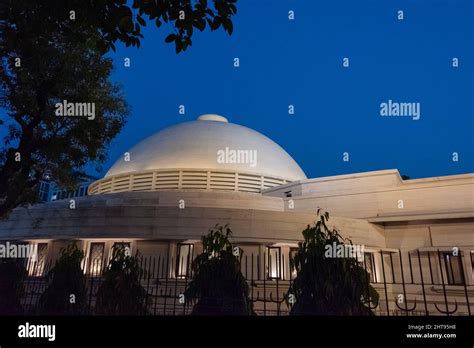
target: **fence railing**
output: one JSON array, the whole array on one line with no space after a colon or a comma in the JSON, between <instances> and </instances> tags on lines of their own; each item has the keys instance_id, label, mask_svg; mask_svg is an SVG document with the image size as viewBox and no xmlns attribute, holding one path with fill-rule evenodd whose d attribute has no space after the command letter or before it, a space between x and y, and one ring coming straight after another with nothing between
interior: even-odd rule
<instances>
[{"instance_id":1,"label":"fence railing","mask_svg":"<svg viewBox=\"0 0 474 348\"><path fill-rule=\"evenodd\" d=\"M472 315L474 296L474 284L472 284L472 268L463 267L467 264L472 265L472 254L461 251L456 255L437 250L433 251L390 252L382 251L366 253L362 264L370 275L370 283L378 292L380 297L378 304L368 304L376 315ZM178 259L161 255L140 256L141 269L140 282L146 291L148 310L144 315L188 315L192 310L192 306L181 297L193 276L190 257ZM270 253L244 255L241 259L241 271L249 285L250 297L257 315L289 315L292 304L287 302L285 296L297 275L283 255L276 261ZM30 262L27 266L22 303L25 315L37 314L37 301L47 286L45 276L52 267L52 263ZM85 259L82 267L86 275L87 297L87 314L94 315L97 291L103 280L102 275L110 260L104 258L95 260Z\"/></svg>"}]
</instances>

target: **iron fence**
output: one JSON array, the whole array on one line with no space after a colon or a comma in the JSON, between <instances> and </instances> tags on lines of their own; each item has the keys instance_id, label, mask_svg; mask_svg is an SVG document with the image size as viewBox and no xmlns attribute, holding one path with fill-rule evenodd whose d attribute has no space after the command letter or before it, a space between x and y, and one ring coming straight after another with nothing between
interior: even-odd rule
<instances>
[{"instance_id":1,"label":"iron fence","mask_svg":"<svg viewBox=\"0 0 474 348\"><path fill-rule=\"evenodd\" d=\"M473 265L471 253L460 251L456 256L439 250L419 251L381 251L365 253L363 265L369 274L369 281L379 294L379 301L368 305L376 315L472 315L472 303L474 299L474 287L472 273L472 268L466 268L465 264ZM139 256L142 270L139 277L146 294L148 309L146 313L136 313L146 315L189 315L193 309L189 302L183 300L183 294L193 276L191 265L192 256L181 260L161 255ZM241 259L241 271L248 283L250 299L257 315L289 315L292 304L287 301L287 293L297 275L283 255L275 262L269 253L244 255ZM38 313L38 299L47 286L45 276L52 267L51 263L30 262L27 266L22 304L25 315L33 315ZM87 298L86 314L94 315L97 291L103 280L103 273L109 260L104 258L95 260L84 259L83 270L86 276Z\"/></svg>"}]
</instances>

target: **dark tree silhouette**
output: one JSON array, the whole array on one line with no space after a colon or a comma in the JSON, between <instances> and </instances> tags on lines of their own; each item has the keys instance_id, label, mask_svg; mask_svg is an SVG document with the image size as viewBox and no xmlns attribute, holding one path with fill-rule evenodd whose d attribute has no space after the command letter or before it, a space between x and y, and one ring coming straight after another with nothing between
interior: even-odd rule
<instances>
[{"instance_id":1,"label":"dark tree silhouette","mask_svg":"<svg viewBox=\"0 0 474 348\"><path fill-rule=\"evenodd\" d=\"M368 307L369 303L378 304L378 292L369 284L369 275L357 258L349 257L326 257L327 246L343 246L348 243L352 244L351 240L344 240L340 235L337 230L328 228L326 224L329 218L329 214L318 210L317 214L319 219L314 226L308 226L303 232L304 241L299 243L298 251L291 261L291 267L297 271L297 276L288 292L287 297L288 302L292 304L291 297L296 301L291 310L291 315L371 315L372 311Z\"/></svg>"},{"instance_id":2,"label":"dark tree silhouette","mask_svg":"<svg viewBox=\"0 0 474 348\"><path fill-rule=\"evenodd\" d=\"M24 206L38 201L37 193L40 180L46 173L58 184L68 189L74 189L80 177L84 175L84 164L91 162L99 165L106 159L106 148L110 142L120 131L124 124L128 109L119 86L109 81L113 61L103 56L110 49L114 49L117 41L129 46L140 46L141 28L149 23L160 27L163 23L169 25L171 32L165 42L174 42L177 53L183 51L191 45L194 28L203 31L208 25L212 31L222 27L229 35L233 30L231 18L236 12L235 0L215 0L210 4L205 0L160 0L156 1L136 0L129 6L125 0L52 0L48 1L26 0L2 0L0 6L0 106L5 112L0 115L0 134L5 137L0 152L0 218L5 218L11 210L18 206ZM56 117L56 104L65 101L80 103L95 103L95 116L93 120L83 117Z\"/></svg>"},{"instance_id":3,"label":"dark tree silhouette","mask_svg":"<svg viewBox=\"0 0 474 348\"><path fill-rule=\"evenodd\" d=\"M103 57L95 47L99 36L95 31L84 31L70 36L63 33L49 33L43 36L26 22L11 30L16 32L3 38L1 50L3 68L0 72L0 107L6 110L8 114L0 119L0 125L7 134L4 139L4 145L0 154L0 217L4 217L15 207L37 202L39 182L44 174L48 174L61 185L73 189L78 177L85 174L83 170L85 164L91 161L102 162L106 157L106 147L124 125L127 107L118 85L112 83L108 80L112 69L112 61ZM95 104L95 116L93 120L86 117L60 117L56 115L56 104L65 101L72 102L87 102Z\"/></svg>"},{"instance_id":4,"label":"dark tree silhouette","mask_svg":"<svg viewBox=\"0 0 474 348\"><path fill-rule=\"evenodd\" d=\"M140 282L140 275L145 271L141 268L138 255L133 256L127 255L125 246L122 244L115 244L112 250L112 257L108 266L103 275L103 280L98 290L97 294L96 313L102 315L145 315L147 312L147 291L142 286Z\"/></svg>"},{"instance_id":5,"label":"dark tree silhouette","mask_svg":"<svg viewBox=\"0 0 474 348\"><path fill-rule=\"evenodd\" d=\"M74 242L62 250L61 254L54 267L50 270L46 276L47 287L41 296L39 300L38 310L40 314L47 315L73 315L84 314L86 304L87 292L85 282L85 277L81 267L81 263L84 257L84 253L77 247Z\"/></svg>"},{"instance_id":6,"label":"dark tree silhouette","mask_svg":"<svg viewBox=\"0 0 474 348\"><path fill-rule=\"evenodd\" d=\"M249 288L247 283L241 272L241 264L242 250L239 248L235 249L231 244L229 239L232 233L229 227L227 226L217 226L210 230L208 234L202 237L203 253L197 256L192 264L193 278L184 294L187 302L194 304L192 315L249 315L254 314L252 303L249 298ZM237 250L239 255L234 255Z\"/></svg>"},{"instance_id":7,"label":"dark tree silhouette","mask_svg":"<svg viewBox=\"0 0 474 348\"><path fill-rule=\"evenodd\" d=\"M26 24L30 29L28 34L32 35L37 32L42 35L46 35L63 32L69 35L74 35L85 30L94 30L100 34L99 48L105 52L110 49L115 50L116 41L122 42L127 46L140 46L140 39L144 37L140 30L148 23L157 27L167 26L170 33L166 38L165 42L174 43L177 54L192 45L192 38L196 29L202 32L208 27L212 32L221 28L230 35L233 31L232 17L237 13L236 0L134 0L131 4L125 0L50 0L46 1L28 0L3 0L0 4L0 36L4 36L5 42L18 32L12 29ZM75 38L80 40L80 35Z\"/></svg>"},{"instance_id":8,"label":"dark tree silhouette","mask_svg":"<svg viewBox=\"0 0 474 348\"><path fill-rule=\"evenodd\" d=\"M21 301L24 291L24 286L23 281L26 275L26 271L25 268L20 260L13 258L0 258L0 315L16 315L21 314L22 308Z\"/></svg>"}]
</instances>

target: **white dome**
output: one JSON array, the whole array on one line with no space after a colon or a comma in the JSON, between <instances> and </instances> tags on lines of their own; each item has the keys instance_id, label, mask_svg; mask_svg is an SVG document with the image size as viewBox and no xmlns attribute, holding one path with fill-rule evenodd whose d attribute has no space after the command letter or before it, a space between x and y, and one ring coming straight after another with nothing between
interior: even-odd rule
<instances>
[{"instance_id":1,"label":"white dome","mask_svg":"<svg viewBox=\"0 0 474 348\"><path fill-rule=\"evenodd\" d=\"M140 142L129 151L130 160L126 162L122 156L109 170L102 181L112 177L123 177L135 174L168 171L172 170L215 173L232 173L282 179L278 184L307 178L300 167L284 149L267 137L249 128L227 122L227 118L217 115L202 115L195 121L187 122L166 128ZM94 190L93 184L91 194L98 193L119 192L116 190ZM262 188L277 185L273 185L262 184ZM153 186L146 189L153 190ZM138 188L130 190L138 191Z\"/></svg>"}]
</instances>

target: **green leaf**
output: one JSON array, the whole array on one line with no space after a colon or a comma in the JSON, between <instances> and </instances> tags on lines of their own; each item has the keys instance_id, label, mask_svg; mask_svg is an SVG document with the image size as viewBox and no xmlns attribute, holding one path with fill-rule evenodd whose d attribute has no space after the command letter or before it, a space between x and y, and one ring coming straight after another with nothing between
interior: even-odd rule
<instances>
[{"instance_id":1,"label":"green leaf","mask_svg":"<svg viewBox=\"0 0 474 348\"><path fill-rule=\"evenodd\" d=\"M145 21L142 17L138 15L137 17L137 21L143 26L146 26L146 22Z\"/></svg>"},{"instance_id":2,"label":"green leaf","mask_svg":"<svg viewBox=\"0 0 474 348\"><path fill-rule=\"evenodd\" d=\"M177 54L181 52L183 48L182 42L180 40L176 40L175 43L175 49Z\"/></svg>"},{"instance_id":3,"label":"green leaf","mask_svg":"<svg viewBox=\"0 0 474 348\"><path fill-rule=\"evenodd\" d=\"M127 32L131 32L133 29L133 23L131 17L129 17L128 16L120 19L119 26L119 28L123 31Z\"/></svg>"},{"instance_id":4,"label":"green leaf","mask_svg":"<svg viewBox=\"0 0 474 348\"><path fill-rule=\"evenodd\" d=\"M231 35L233 31L233 23L228 19L226 18L222 20L222 24L225 30Z\"/></svg>"},{"instance_id":5,"label":"green leaf","mask_svg":"<svg viewBox=\"0 0 474 348\"><path fill-rule=\"evenodd\" d=\"M201 19L198 19L193 22L193 26L197 28L198 30L203 31L205 29L206 23L204 19L200 18Z\"/></svg>"},{"instance_id":6,"label":"green leaf","mask_svg":"<svg viewBox=\"0 0 474 348\"><path fill-rule=\"evenodd\" d=\"M166 37L165 41L166 43L170 43L176 40L177 36L174 34L170 34Z\"/></svg>"}]
</instances>

